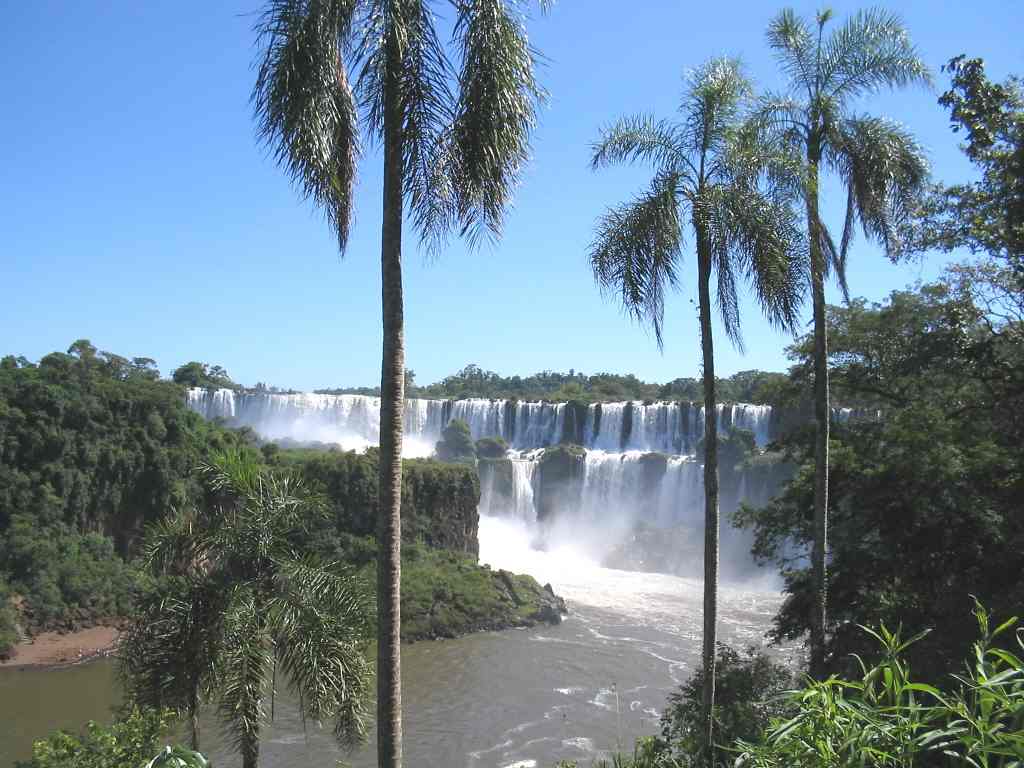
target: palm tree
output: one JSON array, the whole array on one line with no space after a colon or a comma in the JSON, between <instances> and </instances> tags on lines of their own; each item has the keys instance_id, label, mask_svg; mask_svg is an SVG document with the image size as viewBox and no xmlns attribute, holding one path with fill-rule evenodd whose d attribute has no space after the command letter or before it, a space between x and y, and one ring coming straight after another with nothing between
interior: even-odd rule
<instances>
[{"instance_id":1,"label":"palm tree","mask_svg":"<svg viewBox=\"0 0 1024 768\"><path fill-rule=\"evenodd\" d=\"M257 28L264 49L252 98L260 134L301 192L324 211L344 254L352 212L352 189L358 155L360 129L382 144L384 173L381 254L383 335L380 430L378 558L378 760L380 767L401 765L400 624L400 506L402 427L404 399L404 331L401 256L403 215L407 210L423 243L436 252L453 229L475 241L501 233L503 216L527 156L537 106L543 95L534 77L535 55L527 40L522 12L527 0L450 0L454 21L450 45L457 67L438 34L434 11L438 0L270 0Z\"/></svg>"},{"instance_id":2,"label":"palm tree","mask_svg":"<svg viewBox=\"0 0 1024 768\"><path fill-rule=\"evenodd\" d=\"M646 115L621 119L603 131L593 150L592 165L594 169L621 162L644 162L654 166L654 177L649 188L635 199L610 210L600 219L590 255L594 276L603 290L618 295L625 309L639 321L651 325L661 348L665 292L677 286L684 246L684 229L691 227L695 242L703 371L704 417L705 562L703 660L705 686L703 699L707 749L712 757L716 642L719 533L717 419L710 279L716 275L718 311L731 342L742 349L737 287L738 276L749 279L769 322L790 328L795 320L800 297L799 252L800 235L789 196L786 171L787 153L777 151L754 127L742 125L742 113L753 92L737 61L714 58L690 75L680 107L683 122L658 121Z\"/></svg>"},{"instance_id":3,"label":"palm tree","mask_svg":"<svg viewBox=\"0 0 1024 768\"><path fill-rule=\"evenodd\" d=\"M207 508L178 513L149 532L144 560L154 585L143 598L141 610L127 633L120 655L121 669L129 691L140 704L171 707L188 714L192 724L192 749L199 749L198 710L203 701L215 702L246 768L256 768L260 737L268 695L272 704L279 673L297 695L303 718L332 722L340 744L354 744L364 733L364 708L369 691L370 669L365 653L372 633L368 588L336 564L324 564L299 556L293 548L311 517L324 509L297 481L264 473L247 454L227 453L202 468L208 499Z\"/></svg>"},{"instance_id":4,"label":"palm tree","mask_svg":"<svg viewBox=\"0 0 1024 768\"><path fill-rule=\"evenodd\" d=\"M866 237L880 242L891 259L896 257L901 247L896 233L926 181L928 170L921 148L902 126L880 118L854 114L850 104L858 97L885 89L930 82L929 71L918 55L899 17L881 10L860 11L828 36L823 33L833 14L829 9L818 13L814 28L789 10L783 10L769 25L767 39L790 83L789 94L768 97L761 114L805 161L804 179L814 331L815 469L813 572L814 596L811 620L811 674L824 675L827 596L828 458L830 416L824 282L833 273L847 299L845 266L856 223L860 222ZM819 214L820 189L819 180L821 165L835 174L847 190L846 220L838 246Z\"/></svg>"}]
</instances>

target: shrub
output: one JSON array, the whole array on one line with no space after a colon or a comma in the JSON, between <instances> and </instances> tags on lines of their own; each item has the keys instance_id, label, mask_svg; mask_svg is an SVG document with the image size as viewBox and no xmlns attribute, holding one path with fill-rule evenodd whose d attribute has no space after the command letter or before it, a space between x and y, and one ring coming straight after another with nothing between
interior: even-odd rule
<instances>
[{"instance_id":1,"label":"shrub","mask_svg":"<svg viewBox=\"0 0 1024 768\"><path fill-rule=\"evenodd\" d=\"M771 720L792 712L792 706L778 697L793 684L793 676L788 668L750 647L743 653L723 644L718 646L716 669L715 736L718 745L730 745L739 740L755 740L767 728ZM704 755L706 742L702 714L703 670L699 670L678 691L670 694L667 707L661 718L661 746L675 756L683 765L697 765L695 756ZM732 765L733 757L720 749L719 762L723 765Z\"/></svg>"},{"instance_id":2,"label":"shrub","mask_svg":"<svg viewBox=\"0 0 1024 768\"><path fill-rule=\"evenodd\" d=\"M465 421L453 418L443 430L441 440L436 443L435 450L436 459L446 462L454 462L473 461L476 457L476 452L469 426Z\"/></svg>"},{"instance_id":3,"label":"shrub","mask_svg":"<svg viewBox=\"0 0 1024 768\"><path fill-rule=\"evenodd\" d=\"M901 768L923 765L946 764L1008 768L1019 766L1024 758L1024 663L1019 656L995 645L996 638L1016 629L1016 645L1024 650L1024 642L1015 617L991 631L987 612L978 604L975 610L980 635L964 675L953 676L953 693L944 693L931 686L913 681L904 651L923 635L904 642L898 632L864 630L882 647L882 661L869 668L861 663L862 677L850 681L833 676L824 681L807 680L804 688L787 693L788 703L798 711L794 717L776 719L758 744L740 740L736 765L751 768L797 768L883 766Z\"/></svg>"},{"instance_id":4,"label":"shrub","mask_svg":"<svg viewBox=\"0 0 1024 768\"><path fill-rule=\"evenodd\" d=\"M29 761L16 763L16 768L134 768L148 764L159 749L159 742L167 732L173 720L173 714L168 710L161 711L134 708L122 712L112 725L106 726L91 720L78 735L63 731L58 731L45 739L37 740L33 746L33 757Z\"/></svg>"},{"instance_id":5,"label":"shrub","mask_svg":"<svg viewBox=\"0 0 1024 768\"><path fill-rule=\"evenodd\" d=\"M508 445L504 439L500 437L486 437L476 441L475 445L476 449L476 454L479 458L488 459L498 459L505 458L508 451Z\"/></svg>"},{"instance_id":6,"label":"shrub","mask_svg":"<svg viewBox=\"0 0 1024 768\"><path fill-rule=\"evenodd\" d=\"M11 601L12 596L5 580L0 577L0 659L8 656L12 648L19 641L19 634L17 626L17 613Z\"/></svg>"}]
</instances>

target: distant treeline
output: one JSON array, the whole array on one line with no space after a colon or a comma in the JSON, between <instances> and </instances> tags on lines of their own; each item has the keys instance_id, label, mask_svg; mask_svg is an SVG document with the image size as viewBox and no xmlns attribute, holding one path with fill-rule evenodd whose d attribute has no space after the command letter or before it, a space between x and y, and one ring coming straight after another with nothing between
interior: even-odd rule
<instances>
[{"instance_id":1,"label":"distant treeline","mask_svg":"<svg viewBox=\"0 0 1024 768\"><path fill-rule=\"evenodd\" d=\"M662 384L642 381L633 374L596 373L590 375L570 369L567 373L546 370L529 376L505 376L470 363L459 371L435 383L417 386L413 369L406 372L406 396L412 398L447 399L473 398L592 402L612 402L631 401L644 402L678 400L695 402L703 399L703 387L699 378L683 377ZM716 378L718 401L778 405L793 399L789 376L783 373L750 370L738 372L728 378ZM192 361L172 371L171 381L188 387L225 388L261 393L296 393L294 389L259 382L251 388L234 382L223 367ZM316 393L379 396L380 387L340 387L317 389ZM137 366L142 361L146 375L156 379L159 375L151 359L143 358L130 361L111 354L123 368Z\"/></svg>"},{"instance_id":2,"label":"distant treeline","mask_svg":"<svg viewBox=\"0 0 1024 768\"><path fill-rule=\"evenodd\" d=\"M415 385L415 373L411 370L406 373L406 396L418 398L454 399L475 397L502 399L598 402L675 400L698 401L703 398L703 388L698 378L679 378L664 384L644 382L632 374L599 373L590 375L570 369L568 373L545 371L524 377L518 375L505 377L471 363L458 372L436 383L423 386ZM789 380L786 374L751 370L739 372L730 377L717 379L718 395L721 402L742 402L760 404L773 404L781 399ZM317 389L324 394L357 394L379 396L379 388L364 388Z\"/></svg>"}]
</instances>

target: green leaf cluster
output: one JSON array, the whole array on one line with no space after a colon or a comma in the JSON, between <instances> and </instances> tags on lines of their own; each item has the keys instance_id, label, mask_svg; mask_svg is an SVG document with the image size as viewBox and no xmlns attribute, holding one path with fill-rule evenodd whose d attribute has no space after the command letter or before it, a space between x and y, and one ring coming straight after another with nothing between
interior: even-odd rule
<instances>
[{"instance_id":1,"label":"green leaf cluster","mask_svg":"<svg viewBox=\"0 0 1024 768\"><path fill-rule=\"evenodd\" d=\"M174 714L169 710L157 710L132 708L125 711L109 726L93 721L86 724L80 733L76 734L61 730L48 737L34 742L32 760L17 763L15 768L142 768L150 763L174 720Z\"/></svg>"}]
</instances>

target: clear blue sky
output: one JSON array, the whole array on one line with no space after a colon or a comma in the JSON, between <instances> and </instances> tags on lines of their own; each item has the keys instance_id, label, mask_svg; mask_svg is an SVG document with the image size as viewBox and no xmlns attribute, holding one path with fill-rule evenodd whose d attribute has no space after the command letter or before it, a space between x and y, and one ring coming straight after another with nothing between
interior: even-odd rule
<instances>
[{"instance_id":1,"label":"clear blue sky","mask_svg":"<svg viewBox=\"0 0 1024 768\"><path fill-rule=\"evenodd\" d=\"M38 358L83 336L119 355L155 357L164 373L191 359L224 365L236 380L304 388L378 383L380 340L379 274L380 160L370 153L361 163L354 237L343 261L326 226L255 143L248 98L253 79L253 16L259 1L38 2L10 3L0 61L2 93L0 200L0 352ZM774 3L561 0L550 15L533 20L531 38L550 60L541 78L552 95L535 137L534 154L499 246L472 253L457 242L432 265L410 246L405 257L407 361L421 383L434 381L470 362L508 375L545 369L626 372L657 382L697 374L699 355L691 279L668 303L665 353L595 290L585 256L595 218L607 206L635 193L646 178L644 171L589 172L588 147L601 125L621 114L648 111L668 117L676 107L682 72L713 55L739 55L761 86L779 87L779 75L763 41L763 28L779 6ZM928 148L936 175L952 182L970 173L935 97L948 81L937 68L955 54L983 55L994 78L1024 72L1023 15L1019 1L942 4L926 1L896 3L928 63L936 70L937 89L878 96L862 106L908 123ZM849 276L852 293L874 299L941 270L942 258L895 268L862 242L854 250ZM767 328L748 299L744 315L748 353L739 357L719 335L719 371L725 374L748 368L784 370L787 339ZM840 20L859 4L835 3ZM796 9L810 15L819 6L800 1Z\"/></svg>"}]
</instances>

